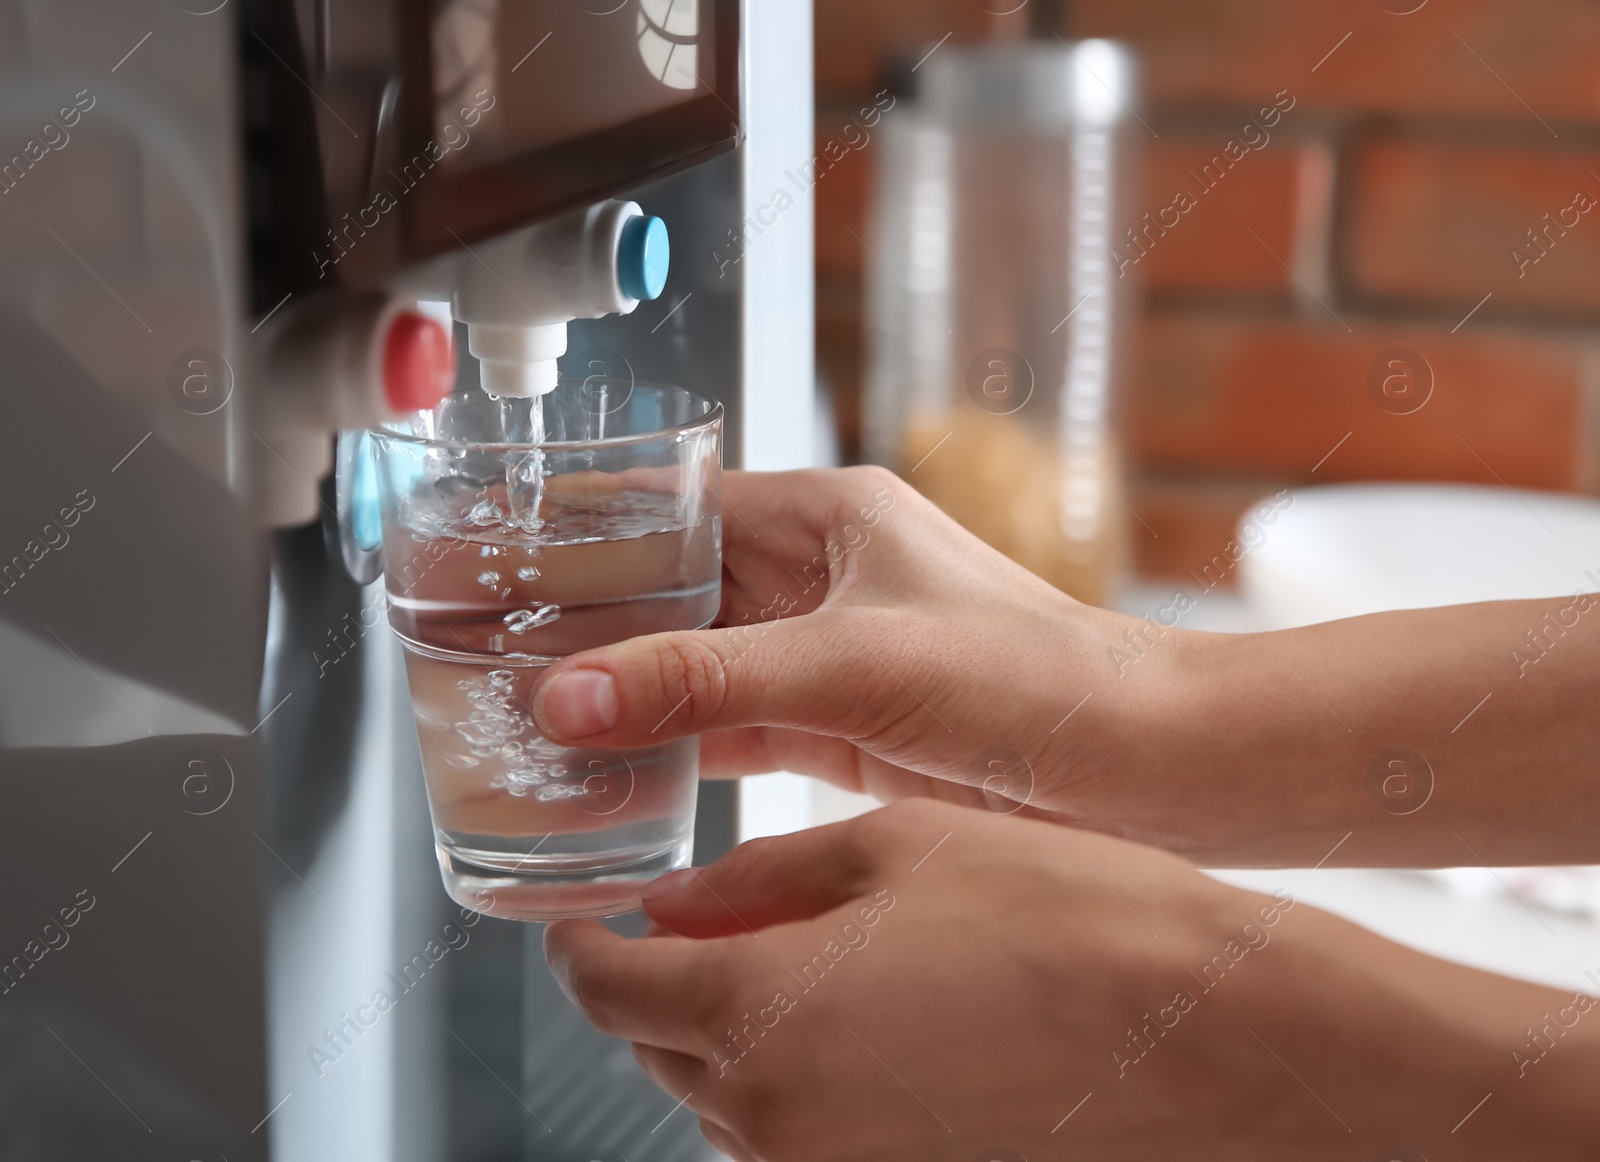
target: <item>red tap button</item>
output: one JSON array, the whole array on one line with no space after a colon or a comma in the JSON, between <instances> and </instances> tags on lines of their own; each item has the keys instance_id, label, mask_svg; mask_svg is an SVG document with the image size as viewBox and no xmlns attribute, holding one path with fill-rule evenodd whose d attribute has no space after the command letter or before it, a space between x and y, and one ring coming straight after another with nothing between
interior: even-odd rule
<instances>
[{"instance_id":1,"label":"red tap button","mask_svg":"<svg viewBox=\"0 0 1600 1162\"><path fill-rule=\"evenodd\" d=\"M396 316L385 339L383 369L385 399L398 413L432 409L453 390L455 375L455 357L450 333L438 321L416 312L406 311Z\"/></svg>"}]
</instances>

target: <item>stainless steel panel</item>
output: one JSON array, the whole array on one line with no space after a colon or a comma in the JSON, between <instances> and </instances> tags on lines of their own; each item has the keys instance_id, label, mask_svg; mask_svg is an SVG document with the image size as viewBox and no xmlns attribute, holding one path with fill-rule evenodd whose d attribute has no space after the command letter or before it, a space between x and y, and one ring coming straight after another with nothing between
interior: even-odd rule
<instances>
[{"instance_id":1,"label":"stainless steel panel","mask_svg":"<svg viewBox=\"0 0 1600 1162\"><path fill-rule=\"evenodd\" d=\"M249 425L225 385L242 362L231 22L192 15L167 0L109 5L66 0L7 4L0 12L0 190L0 382L9 438L0 473L0 883L0 1159L266 1158L266 1135L250 1133L265 1113L263 811L257 697L266 616L265 543L233 490Z\"/></svg>"}]
</instances>

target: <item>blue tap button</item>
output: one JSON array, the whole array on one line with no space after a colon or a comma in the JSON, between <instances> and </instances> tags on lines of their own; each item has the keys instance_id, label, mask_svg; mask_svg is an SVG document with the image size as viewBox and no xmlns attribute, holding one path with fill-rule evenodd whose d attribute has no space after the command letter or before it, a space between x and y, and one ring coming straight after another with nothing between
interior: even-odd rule
<instances>
[{"instance_id":1,"label":"blue tap button","mask_svg":"<svg viewBox=\"0 0 1600 1162\"><path fill-rule=\"evenodd\" d=\"M667 280L670 263L670 246L667 228L663 220L657 216L641 215L630 219L623 225L618 254L618 276L621 289L629 297L640 300L654 300L660 296Z\"/></svg>"},{"instance_id":2,"label":"blue tap button","mask_svg":"<svg viewBox=\"0 0 1600 1162\"><path fill-rule=\"evenodd\" d=\"M362 551L370 552L380 548L382 541L381 510L378 481L371 438L367 432L361 432L351 466L353 473L349 495L352 530L357 545Z\"/></svg>"}]
</instances>

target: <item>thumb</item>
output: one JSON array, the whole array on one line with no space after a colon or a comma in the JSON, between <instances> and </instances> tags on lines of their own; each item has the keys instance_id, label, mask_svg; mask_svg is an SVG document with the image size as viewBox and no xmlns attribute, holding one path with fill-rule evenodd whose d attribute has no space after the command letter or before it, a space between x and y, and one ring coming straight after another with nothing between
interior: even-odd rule
<instances>
[{"instance_id":1,"label":"thumb","mask_svg":"<svg viewBox=\"0 0 1600 1162\"><path fill-rule=\"evenodd\" d=\"M862 837L863 827L851 819L844 823L748 841L714 864L672 872L646 885L641 893L644 909L654 922L676 934L701 939L754 933L773 925L812 918L866 894L878 858Z\"/></svg>"},{"instance_id":2,"label":"thumb","mask_svg":"<svg viewBox=\"0 0 1600 1162\"><path fill-rule=\"evenodd\" d=\"M543 734L559 744L637 748L717 729L756 725L792 726L824 734L873 728L860 720L864 710L887 717L901 712L898 690L887 689L868 649L843 620L848 614L831 611L730 628L654 634L575 655L551 667L537 687L530 709Z\"/></svg>"}]
</instances>

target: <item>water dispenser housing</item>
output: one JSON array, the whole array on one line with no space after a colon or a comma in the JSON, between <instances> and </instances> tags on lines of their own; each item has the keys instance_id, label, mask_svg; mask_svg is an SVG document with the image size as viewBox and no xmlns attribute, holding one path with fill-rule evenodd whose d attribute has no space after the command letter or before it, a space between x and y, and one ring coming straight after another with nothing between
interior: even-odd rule
<instances>
[{"instance_id":1,"label":"water dispenser housing","mask_svg":"<svg viewBox=\"0 0 1600 1162\"><path fill-rule=\"evenodd\" d=\"M740 0L616 0L520 5L474 0L364 0L335 6L323 0L311 9L261 3L245 8L241 57L251 302L260 314L316 315L318 333L355 329L344 345L368 343L359 313L374 294L414 296L452 302L486 389L503 395L532 396L554 388L570 320L626 313L663 292L668 258L667 224L618 195L732 151L740 139ZM318 510L304 484L330 464L326 435L336 412L349 427L349 408L329 407L326 423L299 404L286 418L282 398L377 399L379 393L341 379L349 367L290 350L308 329L281 319L264 327L255 345L263 369L261 453L252 473L258 511L272 525L302 523ZM381 409L359 418L365 423L387 418ZM293 383L276 373L293 366Z\"/></svg>"},{"instance_id":2,"label":"water dispenser housing","mask_svg":"<svg viewBox=\"0 0 1600 1162\"><path fill-rule=\"evenodd\" d=\"M691 386L727 408L729 462L789 467L810 457L810 213L796 207L730 260L729 234L811 157L810 3L797 0L16 0L0 7L0 378L16 438L0 466L0 842L0 1076L0 1138L42 1162L92 1157L394 1162L451 1157L699 1159L706 1147L672 1107L617 1046L586 1029L544 974L535 932L487 918L469 926L440 891L404 679L378 587L357 585L338 558L333 429L481 382L466 330L437 315L442 300L482 327L526 323L477 300L473 278L509 277L568 214L617 245L604 285L575 284L568 359ZM731 840L731 791L719 785L702 797L696 848L710 855ZM670 226L674 262L661 291L657 216ZM377 989L397 1001L374 1017Z\"/></svg>"}]
</instances>

